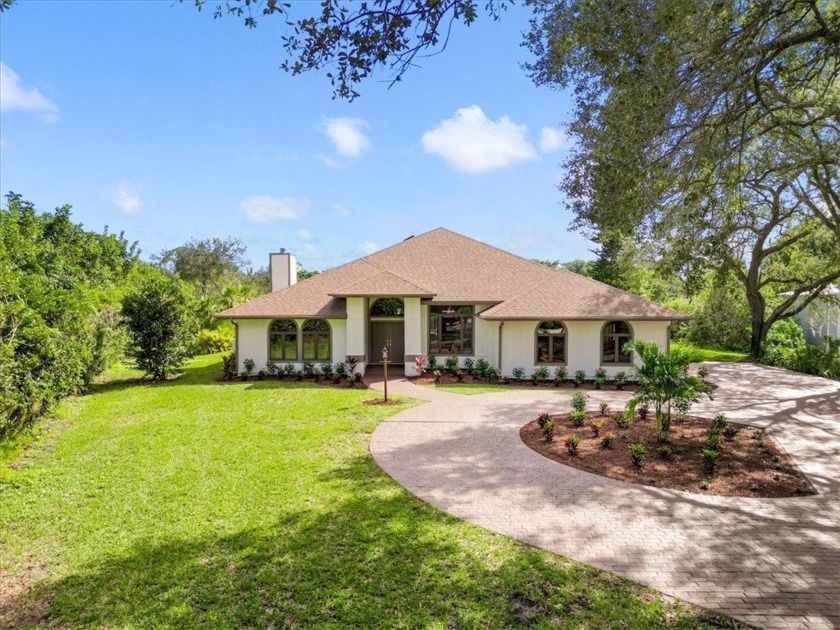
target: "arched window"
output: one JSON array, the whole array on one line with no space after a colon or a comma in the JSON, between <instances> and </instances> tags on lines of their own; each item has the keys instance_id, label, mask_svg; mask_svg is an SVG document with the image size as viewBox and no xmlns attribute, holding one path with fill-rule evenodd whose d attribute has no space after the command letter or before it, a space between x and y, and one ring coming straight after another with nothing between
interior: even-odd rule
<instances>
[{"instance_id":1,"label":"arched window","mask_svg":"<svg viewBox=\"0 0 840 630\"><path fill-rule=\"evenodd\" d=\"M563 323L556 321L543 321L538 326L535 333L536 341L536 363L541 364L564 364L566 361L566 328Z\"/></svg>"},{"instance_id":2,"label":"arched window","mask_svg":"<svg viewBox=\"0 0 840 630\"><path fill-rule=\"evenodd\" d=\"M380 298L375 301L370 310L370 315L373 317L404 317L404 301L399 298Z\"/></svg>"},{"instance_id":3,"label":"arched window","mask_svg":"<svg viewBox=\"0 0 840 630\"><path fill-rule=\"evenodd\" d=\"M276 320L272 322L269 328L269 358L273 361L297 361L297 340L298 330L294 320L285 319L283 320Z\"/></svg>"},{"instance_id":4,"label":"arched window","mask_svg":"<svg viewBox=\"0 0 840 630\"><path fill-rule=\"evenodd\" d=\"M624 321L612 321L606 323L602 330L602 364L628 364L632 362L632 357L630 352L625 352L624 347L633 337L632 329L628 323Z\"/></svg>"},{"instance_id":5,"label":"arched window","mask_svg":"<svg viewBox=\"0 0 840 630\"><path fill-rule=\"evenodd\" d=\"M303 361L330 361L331 333L331 329L328 323L324 320L308 320L303 324L302 331Z\"/></svg>"}]
</instances>

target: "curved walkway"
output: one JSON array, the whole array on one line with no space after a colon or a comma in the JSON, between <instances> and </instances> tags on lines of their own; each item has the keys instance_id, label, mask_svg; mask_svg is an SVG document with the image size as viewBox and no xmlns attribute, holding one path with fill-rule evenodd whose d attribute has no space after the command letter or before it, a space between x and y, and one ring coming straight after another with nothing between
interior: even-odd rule
<instances>
[{"instance_id":1,"label":"curved walkway","mask_svg":"<svg viewBox=\"0 0 840 630\"><path fill-rule=\"evenodd\" d=\"M583 472L543 457L522 444L517 431L541 411L558 412L568 409L572 390L524 389L476 395L451 394L401 381L389 381L390 390L426 399L429 403L402 411L376 427L369 448L378 465L416 496L462 519L643 583L663 592L767 628L840 628L840 383L758 365L711 363L711 379L720 384L715 399L694 407L698 414L726 413L732 418L768 428L813 483L819 495L784 499L718 497L629 484ZM617 406L628 398L626 392L593 392L589 404L594 408L603 399Z\"/></svg>"}]
</instances>

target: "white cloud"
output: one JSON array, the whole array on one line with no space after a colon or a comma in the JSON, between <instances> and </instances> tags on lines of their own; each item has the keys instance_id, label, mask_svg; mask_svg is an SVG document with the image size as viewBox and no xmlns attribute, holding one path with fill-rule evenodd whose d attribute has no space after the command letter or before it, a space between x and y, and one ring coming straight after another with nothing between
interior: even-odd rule
<instances>
[{"instance_id":1,"label":"white cloud","mask_svg":"<svg viewBox=\"0 0 840 630\"><path fill-rule=\"evenodd\" d=\"M437 127L423 134L421 142L426 153L439 156L455 170L471 174L480 174L508 167L520 161L537 159L536 149L527 140L527 126L514 123L506 115L495 121L487 117L478 105L457 110L453 117L442 121Z\"/></svg>"},{"instance_id":2,"label":"white cloud","mask_svg":"<svg viewBox=\"0 0 840 630\"><path fill-rule=\"evenodd\" d=\"M326 166L329 168L339 168L343 166L341 161L332 157L321 154L318 154L316 157Z\"/></svg>"},{"instance_id":3,"label":"white cloud","mask_svg":"<svg viewBox=\"0 0 840 630\"><path fill-rule=\"evenodd\" d=\"M371 254L381 249L379 245L372 241L365 241L358 246L359 251L366 255Z\"/></svg>"},{"instance_id":4,"label":"white cloud","mask_svg":"<svg viewBox=\"0 0 840 630\"><path fill-rule=\"evenodd\" d=\"M321 258L322 256L320 249L317 246L310 242L304 242L300 247L298 253L301 257L312 258Z\"/></svg>"},{"instance_id":5,"label":"white cloud","mask_svg":"<svg viewBox=\"0 0 840 630\"><path fill-rule=\"evenodd\" d=\"M269 195L250 196L239 204L239 210L251 221L257 223L266 223L281 220L291 220L299 218L305 213L309 206L309 201L290 197L276 197Z\"/></svg>"},{"instance_id":6,"label":"white cloud","mask_svg":"<svg viewBox=\"0 0 840 630\"><path fill-rule=\"evenodd\" d=\"M50 121L58 120L59 109L55 102L42 94L37 88L27 89L22 86L19 75L4 63L0 61L0 111L4 111L17 109L42 113Z\"/></svg>"},{"instance_id":7,"label":"white cloud","mask_svg":"<svg viewBox=\"0 0 840 630\"><path fill-rule=\"evenodd\" d=\"M551 127L543 127L540 134L539 146L541 151L544 153L550 153L565 147L568 137L561 130Z\"/></svg>"},{"instance_id":8,"label":"white cloud","mask_svg":"<svg viewBox=\"0 0 840 630\"><path fill-rule=\"evenodd\" d=\"M336 204L332 207L336 215L343 218L349 218L352 214L349 209L341 205Z\"/></svg>"},{"instance_id":9,"label":"white cloud","mask_svg":"<svg viewBox=\"0 0 840 630\"><path fill-rule=\"evenodd\" d=\"M343 117L325 119L323 126L323 131L332 143L337 153L341 156L351 158L357 158L371 149L371 141L365 134L363 130L368 129L370 125L363 119Z\"/></svg>"},{"instance_id":10,"label":"white cloud","mask_svg":"<svg viewBox=\"0 0 840 630\"><path fill-rule=\"evenodd\" d=\"M302 241L312 241L312 236L311 234L308 230L302 229L297 232L298 239Z\"/></svg>"},{"instance_id":11,"label":"white cloud","mask_svg":"<svg viewBox=\"0 0 840 630\"><path fill-rule=\"evenodd\" d=\"M129 215L136 214L141 210L140 189L138 186L132 184L123 179L113 190L111 199L113 204L124 214Z\"/></svg>"}]
</instances>

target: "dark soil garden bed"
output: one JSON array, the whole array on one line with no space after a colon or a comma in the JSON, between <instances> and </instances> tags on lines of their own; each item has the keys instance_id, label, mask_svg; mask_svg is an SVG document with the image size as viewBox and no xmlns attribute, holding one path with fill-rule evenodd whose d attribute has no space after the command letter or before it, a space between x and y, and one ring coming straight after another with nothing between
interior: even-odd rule
<instances>
[{"instance_id":1,"label":"dark soil garden bed","mask_svg":"<svg viewBox=\"0 0 840 630\"><path fill-rule=\"evenodd\" d=\"M815 494L813 487L775 440L764 430L748 425L732 423L739 431L732 439L721 439L717 464L712 474L706 468L702 455L711 425L711 420L693 417L680 421L673 419L668 443L657 442L654 420L650 417L642 421L638 416L627 428L619 428L613 420L597 412L587 412L584 426L574 426L568 413L550 416L555 424L553 441L547 443L536 419L521 428L520 437L526 445L546 457L581 470L628 482L691 492L729 496L769 497L776 498ZM644 444L646 455L640 468L633 464L627 446L635 443ZM576 455L570 454L564 440L573 434L581 438ZM601 437L608 434L614 438L611 448L604 448ZM595 420L603 423L599 437L594 436L592 424ZM658 450L664 445L671 449L668 458L659 457Z\"/></svg>"},{"instance_id":2,"label":"dark soil garden bed","mask_svg":"<svg viewBox=\"0 0 840 630\"><path fill-rule=\"evenodd\" d=\"M223 382L276 382L299 383L306 383L339 388L369 389L367 383L358 380L351 384L345 377L339 380L323 378L303 378L279 376L267 376L261 377L253 375L247 378L240 376L229 378L220 377L216 381Z\"/></svg>"},{"instance_id":3,"label":"dark soil garden bed","mask_svg":"<svg viewBox=\"0 0 840 630\"><path fill-rule=\"evenodd\" d=\"M454 384L459 383L468 384L475 383L525 388L558 389L576 389L574 382L568 379L561 384L552 379L536 384L529 378L518 380L503 377L492 381L484 377L465 375L459 380L455 376L448 374L443 374L438 378L428 374L418 377L411 377L407 379L418 385L445 384ZM594 384L590 379L577 387L577 389L588 391L590 390L615 391L619 388L608 382L597 389ZM636 383L628 382L621 388L625 391L635 391L639 388Z\"/></svg>"}]
</instances>

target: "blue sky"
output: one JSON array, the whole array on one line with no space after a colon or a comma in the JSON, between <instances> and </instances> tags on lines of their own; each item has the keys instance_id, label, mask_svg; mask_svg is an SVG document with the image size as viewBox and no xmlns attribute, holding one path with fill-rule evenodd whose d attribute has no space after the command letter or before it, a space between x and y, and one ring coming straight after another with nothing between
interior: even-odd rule
<instances>
[{"instance_id":1,"label":"blue sky","mask_svg":"<svg viewBox=\"0 0 840 630\"><path fill-rule=\"evenodd\" d=\"M281 17L264 18L257 29L246 29L237 18L214 19L209 8L199 14L190 3L161 2L21 2L0 16L0 96L0 190L20 193L44 211L70 202L75 219L91 229L122 231L148 255L193 238L235 236L244 240L254 267L266 265L267 253L285 246L309 269L327 268L441 225L527 257L557 259L592 258L590 242L568 229L571 216L560 206L560 166L569 144L561 129L571 110L569 94L533 86L520 66L529 56L519 44L528 19L524 8L513 8L498 23L485 18L469 28L457 28L445 53L426 60L390 90L381 75L362 85L362 97L351 103L331 99L331 86L323 73L292 77L278 68L284 57L279 39L287 29Z\"/></svg>"}]
</instances>

